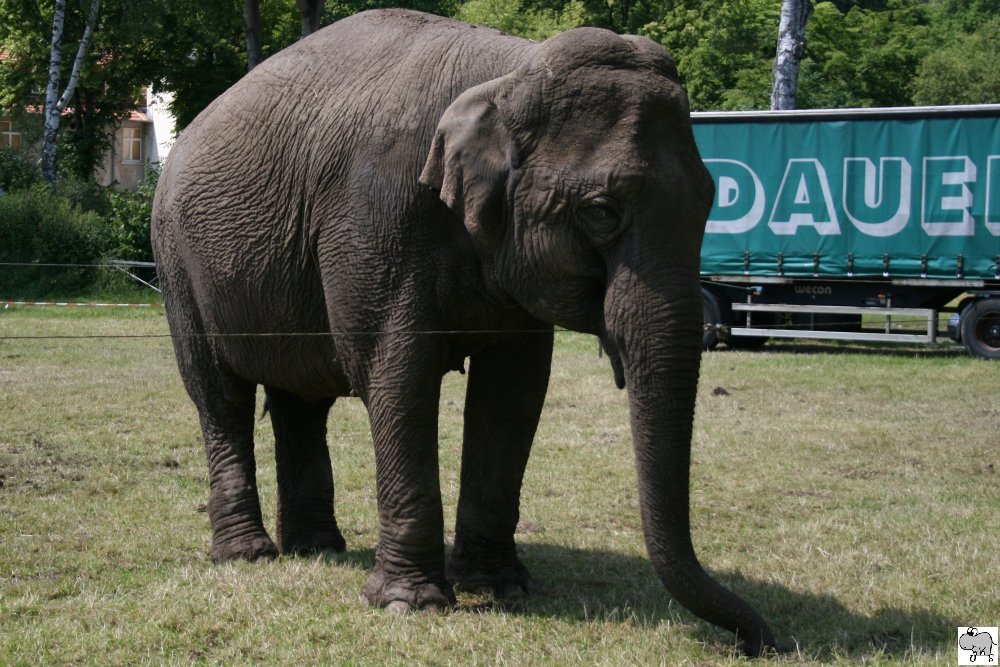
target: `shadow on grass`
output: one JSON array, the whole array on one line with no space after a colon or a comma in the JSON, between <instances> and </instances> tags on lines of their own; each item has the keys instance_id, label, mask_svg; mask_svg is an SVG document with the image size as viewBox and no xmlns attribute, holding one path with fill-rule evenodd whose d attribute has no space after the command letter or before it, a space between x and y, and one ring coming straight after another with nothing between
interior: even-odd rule
<instances>
[{"instance_id":1,"label":"shadow on grass","mask_svg":"<svg viewBox=\"0 0 1000 667\"><path fill-rule=\"evenodd\" d=\"M532 573L532 595L509 601L500 601L487 596L461 595L456 613L498 612L528 617L559 618L571 621L632 624L649 628L667 622L695 627L693 638L724 651L733 646L733 636L691 615L666 594L647 559L607 551L575 549L558 545L532 543L518 546L522 561ZM711 572L717 580L751 603L770 624L783 653L802 656L806 660L823 660L835 657L862 660L876 655L884 659L901 659L915 653L947 653L953 649L954 620L927 609L882 609L870 616L851 611L832 595L794 591L778 583L752 580L735 571ZM374 566L375 550L369 548L319 556L330 565L367 570Z\"/></svg>"},{"instance_id":2,"label":"shadow on grass","mask_svg":"<svg viewBox=\"0 0 1000 667\"><path fill-rule=\"evenodd\" d=\"M569 620L629 623L652 627L666 621L699 627L694 633L695 639L724 648L732 646L734 636L696 618L667 596L647 559L604 551L576 549L546 544L520 545L521 559L533 575L533 594L511 602L460 602L460 612L493 609L516 615L565 618ZM711 572L716 579L751 603L769 622L783 651L820 661L835 656L860 659L876 655L886 658L902 658L913 652L946 652L952 649L954 620L925 609L883 609L870 616L851 611L832 595L794 591L778 583L751 580L736 572Z\"/></svg>"},{"instance_id":3,"label":"shadow on grass","mask_svg":"<svg viewBox=\"0 0 1000 667\"><path fill-rule=\"evenodd\" d=\"M329 565L334 566L341 566L361 570L372 570L375 560L375 548L353 549L348 544L348 549L344 552L340 553L332 552L324 552L317 554L313 554L302 556L292 556L293 558L298 557L309 559L318 558ZM284 559L289 556L283 556Z\"/></svg>"}]
</instances>

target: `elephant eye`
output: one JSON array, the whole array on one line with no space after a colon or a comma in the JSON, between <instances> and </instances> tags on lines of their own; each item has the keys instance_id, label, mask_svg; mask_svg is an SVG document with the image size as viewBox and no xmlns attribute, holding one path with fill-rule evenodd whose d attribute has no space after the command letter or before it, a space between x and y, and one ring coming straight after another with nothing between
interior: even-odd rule
<instances>
[{"instance_id":1,"label":"elephant eye","mask_svg":"<svg viewBox=\"0 0 1000 667\"><path fill-rule=\"evenodd\" d=\"M613 242L621 233L624 227L621 207L616 200L606 196L597 196L583 200L577 211L580 230L593 244L600 246Z\"/></svg>"},{"instance_id":2,"label":"elephant eye","mask_svg":"<svg viewBox=\"0 0 1000 667\"><path fill-rule=\"evenodd\" d=\"M621 218L618 207L614 201L606 197L595 197L595 198L585 201L580 208L580 214L584 221L588 226L592 225L600 227L613 226L617 225Z\"/></svg>"},{"instance_id":3,"label":"elephant eye","mask_svg":"<svg viewBox=\"0 0 1000 667\"><path fill-rule=\"evenodd\" d=\"M618 218L618 214L616 209L609 205L600 205L591 207L593 209L592 214L601 219L611 223L615 222Z\"/></svg>"}]
</instances>

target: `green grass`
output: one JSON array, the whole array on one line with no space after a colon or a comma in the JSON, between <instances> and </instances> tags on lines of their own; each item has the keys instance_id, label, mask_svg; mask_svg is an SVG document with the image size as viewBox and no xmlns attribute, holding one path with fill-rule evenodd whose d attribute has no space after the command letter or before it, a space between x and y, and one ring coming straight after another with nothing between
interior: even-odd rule
<instances>
[{"instance_id":1,"label":"green grass","mask_svg":"<svg viewBox=\"0 0 1000 667\"><path fill-rule=\"evenodd\" d=\"M372 448L364 409L356 399L337 402L329 424L340 522L350 547L337 558L283 558L274 563L213 565L208 558L207 477L195 412L180 385L162 312L10 308L0 318L0 664L501 664L706 665L737 662L729 636L691 616L664 594L647 560L640 531L625 395L617 390L593 338L559 334L550 393L525 482L519 543L537 588L532 596L503 606L488 598L464 595L450 614L398 616L361 606L358 596L374 557L376 529ZM999 619L1000 525L1000 366L945 349L788 343L754 353L719 351L705 356L693 452L692 507L695 545L708 569L759 608L791 651L771 660L778 663L955 664L955 627L996 625ZM445 379L441 410L441 469L449 539L457 498L464 377L452 373ZM266 520L274 521L273 436L267 419L257 423L259 479ZM154 337L10 339L14 336L92 336L133 335Z\"/></svg>"}]
</instances>

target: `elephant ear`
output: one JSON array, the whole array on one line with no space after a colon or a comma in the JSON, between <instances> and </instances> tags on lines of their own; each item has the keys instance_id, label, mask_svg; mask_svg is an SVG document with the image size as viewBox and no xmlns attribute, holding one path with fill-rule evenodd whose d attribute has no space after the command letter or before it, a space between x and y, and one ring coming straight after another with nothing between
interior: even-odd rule
<instances>
[{"instance_id":1,"label":"elephant ear","mask_svg":"<svg viewBox=\"0 0 1000 667\"><path fill-rule=\"evenodd\" d=\"M446 109L439 122L429 154L419 180L423 184L439 190L441 200L461 218L478 247L488 251L496 246L502 223L504 194L512 163L513 141L496 103L505 78L499 78L466 90Z\"/></svg>"}]
</instances>

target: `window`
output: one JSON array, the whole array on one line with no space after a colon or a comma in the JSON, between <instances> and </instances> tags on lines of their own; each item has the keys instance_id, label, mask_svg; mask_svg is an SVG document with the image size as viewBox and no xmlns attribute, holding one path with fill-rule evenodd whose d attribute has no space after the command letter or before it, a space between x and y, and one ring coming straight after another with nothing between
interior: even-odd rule
<instances>
[{"instance_id":1,"label":"window","mask_svg":"<svg viewBox=\"0 0 1000 667\"><path fill-rule=\"evenodd\" d=\"M0 149L6 148L17 149L21 148L21 133L13 131L13 125L11 121L0 121Z\"/></svg>"},{"instance_id":2,"label":"window","mask_svg":"<svg viewBox=\"0 0 1000 667\"><path fill-rule=\"evenodd\" d=\"M127 163L130 162L142 162L142 127L125 127L123 130L123 148L122 161Z\"/></svg>"}]
</instances>

